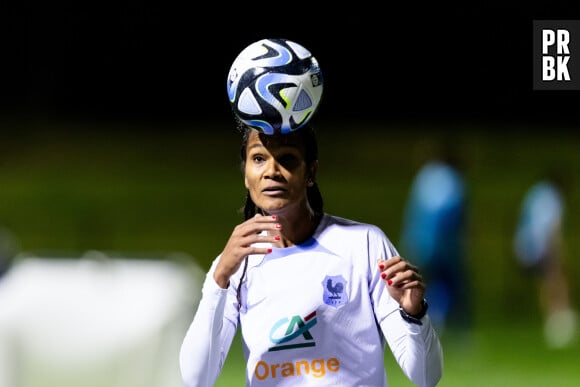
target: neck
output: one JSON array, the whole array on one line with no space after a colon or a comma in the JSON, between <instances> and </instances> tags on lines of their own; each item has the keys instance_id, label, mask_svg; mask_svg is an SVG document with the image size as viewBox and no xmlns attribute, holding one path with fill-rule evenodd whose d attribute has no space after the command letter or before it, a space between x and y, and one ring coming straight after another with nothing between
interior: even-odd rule
<instances>
[{"instance_id":1,"label":"neck","mask_svg":"<svg viewBox=\"0 0 580 387\"><path fill-rule=\"evenodd\" d=\"M284 214L279 215L279 222L282 226L281 233L281 239L275 247L287 247L300 244L312 237L321 219L321 216L316 216L309 208L308 211L303 211L296 215L288 216Z\"/></svg>"}]
</instances>

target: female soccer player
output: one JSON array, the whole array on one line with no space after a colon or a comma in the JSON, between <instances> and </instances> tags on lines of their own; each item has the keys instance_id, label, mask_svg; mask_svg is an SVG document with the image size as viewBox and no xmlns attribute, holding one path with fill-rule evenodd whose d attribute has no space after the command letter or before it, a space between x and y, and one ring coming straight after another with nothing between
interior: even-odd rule
<instances>
[{"instance_id":1,"label":"female soccer player","mask_svg":"<svg viewBox=\"0 0 580 387\"><path fill-rule=\"evenodd\" d=\"M241 152L243 176L248 193L245 208L245 221L235 227L223 250L214 261L203 284L203 296L182 344L180 355L181 373L186 386L212 386L217 380L238 327L241 331L247 365L246 386L387 386L387 375L384 364L384 350L388 345L405 374L418 386L435 386L441 378L443 358L440 342L427 313L427 304L424 299L425 287L417 268L399 256L394 246L379 227L331 215L323 211L323 201L315 179L318 167L318 147L314 132L309 125L289 134L266 135L245 127Z\"/></svg>"}]
</instances>

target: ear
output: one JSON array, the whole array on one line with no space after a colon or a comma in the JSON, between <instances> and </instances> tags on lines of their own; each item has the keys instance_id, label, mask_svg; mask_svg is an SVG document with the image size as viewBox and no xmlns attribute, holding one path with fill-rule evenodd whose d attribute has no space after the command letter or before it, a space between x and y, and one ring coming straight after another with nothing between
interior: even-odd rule
<instances>
[{"instance_id":1,"label":"ear","mask_svg":"<svg viewBox=\"0 0 580 387\"><path fill-rule=\"evenodd\" d=\"M248 191L249 189L249 184L246 176L244 173L244 181L245 187Z\"/></svg>"},{"instance_id":2,"label":"ear","mask_svg":"<svg viewBox=\"0 0 580 387\"><path fill-rule=\"evenodd\" d=\"M317 172L318 174L318 160L314 160L314 161L310 167L310 176L312 176L313 181L316 177Z\"/></svg>"},{"instance_id":3,"label":"ear","mask_svg":"<svg viewBox=\"0 0 580 387\"><path fill-rule=\"evenodd\" d=\"M308 178L314 182L316 179L316 177L318 169L319 164L318 160L315 160L315 161L311 163L310 168L309 175L308 173Z\"/></svg>"}]
</instances>

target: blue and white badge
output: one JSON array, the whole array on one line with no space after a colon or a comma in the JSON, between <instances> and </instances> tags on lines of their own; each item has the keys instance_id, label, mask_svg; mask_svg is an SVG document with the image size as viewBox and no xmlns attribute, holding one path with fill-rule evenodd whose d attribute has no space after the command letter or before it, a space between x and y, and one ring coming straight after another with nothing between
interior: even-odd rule
<instances>
[{"instance_id":1,"label":"blue and white badge","mask_svg":"<svg viewBox=\"0 0 580 387\"><path fill-rule=\"evenodd\" d=\"M338 307L347 303L348 301L348 296L346 292L346 287L347 281L340 275L336 276L326 276L322 283L323 289L323 299L324 303L330 306Z\"/></svg>"}]
</instances>

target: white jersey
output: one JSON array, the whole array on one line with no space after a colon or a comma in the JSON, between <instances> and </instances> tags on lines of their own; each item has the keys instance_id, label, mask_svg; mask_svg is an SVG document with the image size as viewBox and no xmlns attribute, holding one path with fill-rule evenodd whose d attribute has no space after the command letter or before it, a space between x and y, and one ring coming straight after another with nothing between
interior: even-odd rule
<instances>
[{"instance_id":1,"label":"white jersey","mask_svg":"<svg viewBox=\"0 0 580 387\"><path fill-rule=\"evenodd\" d=\"M239 322L243 338L244 352L247 362L246 385L251 386L388 386L383 357L386 342L405 373L418 386L433 386L440 380L442 369L442 353L440 343L428 317L423 317L423 325L411 324L403 320L398 310L399 304L391 298L380 276L377 261L397 255L395 248L378 227L325 214L312 238L300 245L284 248L275 248L267 255L251 255L241 291L241 307L238 312L237 290L242 269L232 276L228 289L220 289L213 278L217 257L207 275L203 288L203 295L195 317L185 337L180 354L181 371L186 386L212 386L217 379Z\"/></svg>"}]
</instances>

